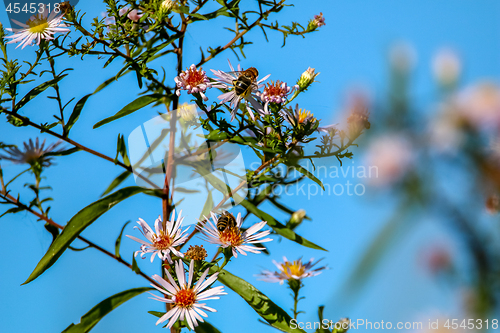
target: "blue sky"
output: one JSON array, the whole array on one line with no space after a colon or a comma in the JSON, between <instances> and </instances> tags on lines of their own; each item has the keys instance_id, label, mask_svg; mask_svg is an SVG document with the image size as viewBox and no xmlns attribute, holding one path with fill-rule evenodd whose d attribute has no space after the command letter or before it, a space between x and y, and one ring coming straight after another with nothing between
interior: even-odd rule
<instances>
[{"instance_id":1,"label":"blue sky","mask_svg":"<svg viewBox=\"0 0 500 333\"><path fill-rule=\"evenodd\" d=\"M463 85L484 78L497 79L500 73L500 2L492 0L477 1L385 0L339 0L335 1L300 1L296 6L285 9L279 20L281 24L293 20L304 22L321 11L326 18L326 27L304 39L289 37L286 48L281 48L281 35L270 33L270 43L266 43L258 30L248 35L255 43L245 49L247 58L242 61L242 67L256 66L263 75L272 73L271 79L293 83L308 66L314 67L321 73L316 84L297 101L327 123L339 121L347 90L358 86L368 88L376 98L385 98L388 75L387 56L390 46L399 41L410 43L416 51L417 58L412 80L412 97L419 106L429 107L437 94L430 68L432 57L443 46L453 47L464 61ZM331 269L305 283L304 293L308 298L300 304L305 313L299 317L301 321L316 320L317 305L326 305L325 317L335 320L342 316L380 321L413 321L422 318L430 319L437 312L458 315L456 296L423 271L417 262L420 251L425 244L448 239L444 231L433 219L424 219L416 226L400 234L397 249L382 261L367 285L356 295L344 295L341 291L350 273L371 240L395 208L397 202L369 187L363 196L318 195L309 198L294 194L283 201L294 208L304 208L313 219L299 227L298 233L328 249L327 253L307 249L286 240L274 241L270 246L271 256L250 255L231 262L228 270L246 279L287 310L291 305L286 288L257 281L253 275L263 268L272 268L271 259L323 257ZM50 244L51 237L33 216L22 213L2 218L0 241L5 253L0 259L0 332L58 332L75 322L100 300L124 290L145 285L144 281L126 268L93 250L78 252L67 251L50 270L28 285L21 286ZM50 217L63 225L79 210L97 199L108 185L121 171L109 163L81 152L57 160L57 165L48 169L45 175L53 189L49 195L54 198ZM155 108L149 108L95 130L91 127L98 121L113 114L133 99L137 89L136 79L130 76L90 98L79 121L72 132L72 138L109 155L114 155L117 133L126 134L155 115ZM161 202L151 197L137 196L115 207L84 231L84 236L110 250L114 250L114 242L124 222L132 220L125 233L133 234L132 226L140 216L151 223L160 214ZM149 310L162 310L162 305L142 295L123 305L106 317L94 328L92 332L161 332ZM257 322L258 317L245 302L231 292L220 301L210 301L219 313L209 315L209 321L224 332L275 331ZM71 58L57 68L74 67L74 71L63 81L62 94L67 101L72 97L78 99L91 92L119 66L101 71L102 63L89 57L84 64L79 58ZM185 67L199 59L199 47L215 46L216 40L225 41L230 35L202 22L192 26L186 44ZM35 121L44 122L55 112L55 102L40 97L25 108L23 113ZM18 144L40 134L28 128L16 129L0 123L1 141ZM231 51L219 55L207 68L227 70L227 59L238 63ZM100 15L102 4L94 0L89 0L77 6L90 17ZM121 254L129 260L137 247L133 240L123 239ZM33 59L34 49L15 50L12 46L10 56ZM146 260L139 262L140 268L152 276L160 268ZM1 164L7 179L19 171L19 167ZM361 165L361 149L355 149L354 165ZM22 185L30 179L23 177L15 188L28 195ZM0 12L0 22L5 23L8 17ZM165 68L172 64L172 59L165 59ZM333 186L339 179L325 179ZM213 256L215 248L205 245Z\"/></svg>"}]
</instances>

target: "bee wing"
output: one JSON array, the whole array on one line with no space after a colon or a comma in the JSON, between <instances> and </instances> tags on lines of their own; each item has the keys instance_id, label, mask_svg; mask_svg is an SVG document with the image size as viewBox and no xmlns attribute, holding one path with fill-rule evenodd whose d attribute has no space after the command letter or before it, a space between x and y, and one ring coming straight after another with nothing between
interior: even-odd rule
<instances>
[{"instance_id":1,"label":"bee wing","mask_svg":"<svg viewBox=\"0 0 500 333\"><path fill-rule=\"evenodd\" d=\"M228 72L225 73L238 77L244 73L244 71L232 71Z\"/></svg>"}]
</instances>

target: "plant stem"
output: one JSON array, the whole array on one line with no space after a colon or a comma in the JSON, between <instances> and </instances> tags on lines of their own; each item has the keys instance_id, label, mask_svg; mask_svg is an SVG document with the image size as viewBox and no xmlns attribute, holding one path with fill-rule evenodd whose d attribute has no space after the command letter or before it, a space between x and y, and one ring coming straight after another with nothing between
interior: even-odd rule
<instances>
[{"instance_id":1,"label":"plant stem","mask_svg":"<svg viewBox=\"0 0 500 333\"><path fill-rule=\"evenodd\" d=\"M60 95L59 87L57 81L53 86L54 89L56 93L56 98L60 112L60 120L63 130L65 126L63 108ZM57 76L55 69L55 65L54 60L51 56L49 51L47 47L45 51L45 52L47 56L47 59L50 65L52 75L55 80Z\"/></svg>"},{"instance_id":2,"label":"plant stem","mask_svg":"<svg viewBox=\"0 0 500 333\"><path fill-rule=\"evenodd\" d=\"M85 146L69 138L55 132L31 121L28 118L22 117L23 124L31 126L38 129L42 132L46 133L66 142L84 151L101 158L112 163L121 167L135 174L140 178L146 182L155 189L159 189L159 187L148 179L140 174L135 172L131 166L128 166L123 163L119 161L115 161L115 159ZM2 114L3 113L19 117L16 113L6 110L2 110Z\"/></svg>"}]
</instances>

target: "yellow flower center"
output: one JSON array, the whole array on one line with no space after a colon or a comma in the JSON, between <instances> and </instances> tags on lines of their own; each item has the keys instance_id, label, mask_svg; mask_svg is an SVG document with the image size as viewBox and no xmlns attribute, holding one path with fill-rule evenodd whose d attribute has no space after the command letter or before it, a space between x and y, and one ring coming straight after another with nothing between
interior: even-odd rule
<instances>
[{"instance_id":1,"label":"yellow flower center","mask_svg":"<svg viewBox=\"0 0 500 333\"><path fill-rule=\"evenodd\" d=\"M190 307L194 304L196 300L196 296L195 292L191 289L181 289L175 296L175 305L179 307L185 308L189 308Z\"/></svg>"},{"instance_id":2,"label":"yellow flower center","mask_svg":"<svg viewBox=\"0 0 500 333\"><path fill-rule=\"evenodd\" d=\"M305 122L310 116L312 120L316 119L313 117L313 114L311 112L304 109L300 109L299 112L298 119L298 123L301 124Z\"/></svg>"},{"instance_id":3,"label":"yellow flower center","mask_svg":"<svg viewBox=\"0 0 500 333\"><path fill-rule=\"evenodd\" d=\"M46 18L44 18L40 16L37 16L31 20L28 21L27 24L29 27L29 31L32 33L43 33L49 26Z\"/></svg>"},{"instance_id":4,"label":"yellow flower center","mask_svg":"<svg viewBox=\"0 0 500 333\"><path fill-rule=\"evenodd\" d=\"M286 262L282 264L282 268L284 273L287 277L289 279L294 278L291 276L295 276L299 277L303 275L305 273L306 269L302 264L300 261L295 261L291 262Z\"/></svg>"},{"instance_id":5,"label":"yellow flower center","mask_svg":"<svg viewBox=\"0 0 500 333\"><path fill-rule=\"evenodd\" d=\"M219 237L220 241L224 243L229 244L234 247L237 246L241 245L243 242L241 230L237 227L227 227L223 232L219 232Z\"/></svg>"},{"instance_id":6,"label":"yellow flower center","mask_svg":"<svg viewBox=\"0 0 500 333\"><path fill-rule=\"evenodd\" d=\"M153 244L157 249L162 250L168 249L172 244L173 243L173 239L166 232L165 234L163 230L161 230L159 235L153 235Z\"/></svg>"}]
</instances>

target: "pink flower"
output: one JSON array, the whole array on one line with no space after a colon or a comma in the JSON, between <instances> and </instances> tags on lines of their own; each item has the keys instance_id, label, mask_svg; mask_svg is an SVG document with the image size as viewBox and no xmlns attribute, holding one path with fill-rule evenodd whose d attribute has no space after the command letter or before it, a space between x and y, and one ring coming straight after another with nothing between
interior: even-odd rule
<instances>
[{"instance_id":1,"label":"pink flower","mask_svg":"<svg viewBox=\"0 0 500 333\"><path fill-rule=\"evenodd\" d=\"M205 71L203 71L201 67L198 70L193 63L187 70L179 74L179 76L175 77L174 80L178 89L176 91L176 95L180 96L182 90L187 90L187 94L199 93L205 102L208 100L204 93L207 89L212 87L212 84L207 76Z\"/></svg>"}]
</instances>

